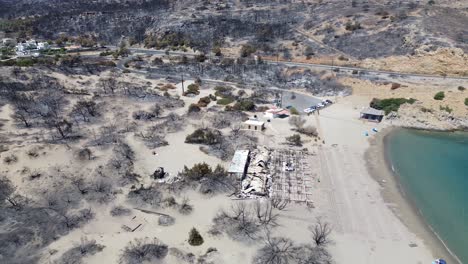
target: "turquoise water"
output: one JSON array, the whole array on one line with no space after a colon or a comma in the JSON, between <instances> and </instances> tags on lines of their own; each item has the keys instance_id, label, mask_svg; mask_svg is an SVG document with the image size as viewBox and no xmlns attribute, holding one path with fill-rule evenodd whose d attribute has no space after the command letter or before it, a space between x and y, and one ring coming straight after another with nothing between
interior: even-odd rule
<instances>
[{"instance_id":1,"label":"turquoise water","mask_svg":"<svg viewBox=\"0 0 468 264\"><path fill-rule=\"evenodd\" d=\"M443 240L452 252L464 263L468 263L468 133L432 132L401 129L389 134L387 143L387 155L405 191L421 212L424 218Z\"/></svg>"}]
</instances>

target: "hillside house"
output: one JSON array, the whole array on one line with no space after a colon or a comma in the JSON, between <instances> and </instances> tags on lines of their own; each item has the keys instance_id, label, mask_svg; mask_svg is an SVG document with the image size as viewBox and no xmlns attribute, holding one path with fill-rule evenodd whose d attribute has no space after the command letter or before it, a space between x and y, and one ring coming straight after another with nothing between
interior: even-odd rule
<instances>
[{"instance_id":1,"label":"hillside house","mask_svg":"<svg viewBox=\"0 0 468 264\"><path fill-rule=\"evenodd\" d=\"M250 119L246 121L245 120L243 127L244 125L244 129L258 131L263 131L265 128L265 123L262 121L261 121L254 119Z\"/></svg>"}]
</instances>

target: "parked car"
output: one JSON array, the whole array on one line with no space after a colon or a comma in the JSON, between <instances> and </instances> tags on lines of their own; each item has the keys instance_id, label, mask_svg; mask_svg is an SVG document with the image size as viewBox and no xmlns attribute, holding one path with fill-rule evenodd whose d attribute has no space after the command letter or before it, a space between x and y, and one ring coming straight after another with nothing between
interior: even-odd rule
<instances>
[{"instance_id":1,"label":"parked car","mask_svg":"<svg viewBox=\"0 0 468 264\"><path fill-rule=\"evenodd\" d=\"M329 104L332 104L333 102L332 101L327 99L328 100L324 100Z\"/></svg>"},{"instance_id":2,"label":"parked car","mask_svg":"<svg viewBox=\"0 0 468 264\"><path fill-rule=\"evenodd\" d=\"M315 111L315 109L307 108L303 110L305 111L303 112L308 113L313 113L311 112Z\"/></svg>"},{"instance_id":3,"label":"parked car","mask_svg":"<svg viewBox=\"0 0 468 264\"><path fill-rule=\"evenodd\" d=\"M323 103L319 103L318 105L317 103L317 108L321 109L322 108L325 106Z\"/></svg>"}]
</instances>

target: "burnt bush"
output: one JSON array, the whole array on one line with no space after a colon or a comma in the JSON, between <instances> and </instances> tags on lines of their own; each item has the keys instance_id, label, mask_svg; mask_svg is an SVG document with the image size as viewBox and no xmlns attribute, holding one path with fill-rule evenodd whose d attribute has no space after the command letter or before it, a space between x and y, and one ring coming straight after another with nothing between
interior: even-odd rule
<instances>
[{"instance_id":1,"label":"burnt bush","mask_svg":"<svg viewBox=\"0 0 468 264\"><path fill-rule=\"evenodd\" d=\"M141 206L148 205L156 208L161 206L163 198L163 196L161 192L157 187L153 186L149 187L145 187L141 186L130 191L127 196L130 202L138 206Z\"/></svg>"},{"instance_id":2,"label":"burnt bush","mask_svg":"<svg viewBox=\"0 0 468 264\"><path fill-rule=\"evenodd\" d=\"M147 238L143 239L137 239L129 243L124 249L120 257L120 262L126 264L138 264L147 262L150 263L156 263L160 261L166 257L169 251L168 246L163 243L155 238L151 240Z\"/></svg>"},{"instance_id":3,"label":"burnt bush","mask_svg":"<svg viewBox=\"0 0 468 264\"><path fill-rule=\"evenodd\" d=\"M110 215L114 217L121 216L127 216L131 214L131 209L121 206L116 206L112 208L110 212Z\"/></svg>"},{"instance_id":4,"label":"burnt bush","mask_svg":"<svg viewBox=\"0 0 468 264\"><path fill-rule=\"evenodd\" d=\"M161 215L158 219L158 225L163 226L170 226L174 224L176 219L168 215Z\"/></svg>"},{"instance_id":5,"label":"burnt bush","mask_svg":"<svg viewBox=\"0 0 468 264\"><path fill-rule=\"evenodd\" d=\"M140 110L140 111L133 112L132 117L136 120L148 121L152 120L156 118L156 114L154 113L149 112Z\"/></svg>"},{"instance_id":6,"label":"burnt bush","mask_svg":"<svg viewBox=\"0 0 468 264\"><path fill-rule=\"evenodd\" d=\"M294 134L294 135L287 137L286 138L287 143L293 146L302 146L302 140L300 135L298 134Z\"/></svg>"},{"instance_id":7,"label":"burnt bush","mask_svg":"<svg viewBox=\"0 0 468 264\"><path fill-rule=\"evenodd\" d=\"M80 244L66 251L60 258L58 262L58 263L65 264L79 264L84 263L82 259L88 256L94 255L95 254L101 251L105 248L105 246L98 244L97 244L95 240L88 240L85 238L83 238Z\"/></svg>"},{"instance_id":8,"label":"burnt bush","mask_svg":"<svg viewBox=\"0 0 468 264\"><path fill-rule=\"evenodd\" d=\"M213 224L210 233L215 235L218 234L225 233L234 240L243 241L253 241L258 239L265 235L260 231L265 230L270 230L278 226L278 215L275 210L276 210L269 201L265 202L257 201L251 205L245 202L239 202L232 205L228 210L221 209L213 220Z\"/></svg>"}]
</instances>

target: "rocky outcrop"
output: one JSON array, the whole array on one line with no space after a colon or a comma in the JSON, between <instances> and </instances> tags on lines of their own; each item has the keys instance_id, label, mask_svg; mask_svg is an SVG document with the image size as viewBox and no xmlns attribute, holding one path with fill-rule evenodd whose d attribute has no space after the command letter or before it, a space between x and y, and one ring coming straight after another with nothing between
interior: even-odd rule
<instances>
[{"instance_id":1,"label":"rocky outcrop","mask_svg":"<svg viewBox=\"0 0 468 264\"><path fill-rule=\"evenodd\" d=\"M433 130L468 130L468 115L464 116L455 116L445 111L428 110L418 105L411 105L405 104L400 107L398 113L394 112L391 113L386 117L385 122L395 126L398 126L411 128Z\"/></svg>"}]
</instances>

